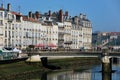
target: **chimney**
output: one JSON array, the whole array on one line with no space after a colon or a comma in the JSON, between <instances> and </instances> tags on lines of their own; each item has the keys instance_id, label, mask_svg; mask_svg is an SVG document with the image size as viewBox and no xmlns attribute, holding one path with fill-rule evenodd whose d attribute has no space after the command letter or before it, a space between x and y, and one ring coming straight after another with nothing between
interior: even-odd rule
<instances>
[{"instance_id":1,"label":"chimney","mask_svg":"<svg viewBox=\"0 0 120 80\"><path fill-rule=\"evenodd\" d=\"M35 13L32 13L32 18L36 19L36 17Z\"/></svg>"},{"instance_id":2,"label":"chimney","mask_svg":"<svg viewBox=\"0 0 120 80\"><path fill-rule=\"evenodd\" d=\"M8 11L11 11L11 5L12 4L8 3L7 8Z\"/></svg>"},{"instance_id":3,"label":"chimney","mask_svg":"<svg viewBox=\"0 0 120 80\"><path fill-rule=\"evenodd\" d=\"M60 22L63 22L63 13L62 8L59 12L59 18Z\"/></svg>"},{"instance_id":4,"label":"chimney","mask_svg":"<svg viewBox=\"0 0 120 80\"><path fill-rule=\"evenodd\" d=\"M80 19L82 19L83 18L83 14L81 12L80 14Z\"/></svg>"},{"instance_id":5,"label":"chimney","mask_svg":"<svg viewBox=\"0 0 120 80\"><path fill-rule=\"evenodd\" d=\"M1 8L4 9L4 4L1 4Z\"/></svg>"},{"instance_id":6,"label":"chimney","mask_svg":"<svg viewBox=\"0 0 120 80\"><path fill-rule=\"evenodd\" d=\"M37 19L40 18L40 14L37 10L35 13Z\"/></svg>"},{"instance_id":7,"label":"chimney","mask_svg":"<svg viewBox=\"0 0 120 80\"><path fill-rule=\"evenodd\" d=\"M68 11L66 11L65 14L65 16L69 17L68 16Z\"/></svg>"},{"instance_id":8,"label":"chimney","mask_svg":"<svg viewBox=\"0 0 120 80\"><path fill-rule=\"evenodd\" d=\"M28 15L30 19L31 17L32 19L32 12L30 11Z\"/></svg>"},{"instance_id":9,"label":"chimney","mask_svg":"<svg viewBox=\"0 0 120 80\"><path fill-rule=\"evenodd\" d=\"M51 17L51 10L49 10L49 17Z\"/></svg>"},{"instance_id":10,"label":"chimney","mask_svg":"<svg viewBox=\"0 0 120 80\"><path fill-rule=\"evenodd\" d=\"M74 18L74 22L77 26L78 24L78 16L75 16Z\"/></svg>"},{"instance_id":11,"label":"chimney","mask_svg":"<svg viewBox=\"0 0 120 80\"><path fill-rule=\"evenodd\" d=\"M83 19L87 19L86 15L83 15Z\"/></svg>"}]
</instances>

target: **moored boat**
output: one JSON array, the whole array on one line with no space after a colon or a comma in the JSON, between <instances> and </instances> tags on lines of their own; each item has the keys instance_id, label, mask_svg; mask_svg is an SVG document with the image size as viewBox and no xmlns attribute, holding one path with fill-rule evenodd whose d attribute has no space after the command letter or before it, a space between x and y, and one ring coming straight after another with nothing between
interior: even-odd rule
<instances>
[{"instance_id":1,"label":"moored boat","mask_svg":"<svg viewBox=\"0 0 120 80\"><path fill-rule=\"evenodd\" d=\"M6 59L6 61L10 60L14 60L19 59L19 60L25 58L27 58L27 55L26 54L22 54L20 50L14 49L12 50L0 49L0 61L5 61Z\"/></svg>"}]
</instances>

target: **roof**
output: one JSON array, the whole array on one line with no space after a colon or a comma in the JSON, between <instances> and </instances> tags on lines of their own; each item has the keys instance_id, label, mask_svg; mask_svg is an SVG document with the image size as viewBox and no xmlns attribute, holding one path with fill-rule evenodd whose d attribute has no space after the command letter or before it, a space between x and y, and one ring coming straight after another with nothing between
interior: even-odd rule
<instances>
[{"instance_id":1,"label":"roof","mask_svg":"<svg viewBox=\"0 0 120 80\"><path fill-rule=\"evenodd\" d=\"M40 22L38 20L33 18L29 18L28 16L23 16L23 20L25 21L36 22Z\"/></svg>"},{"instance_id":2,"label":"roof","mask_svg":"<svg viewBox=\"0 0 120 80\"><path fill-rule=\"evenodd\" d=\"M111 35L120 35L120 32L109 32L106 34Z\"/></svg>"},{"instance_id":3,"label":"roof","mask_svg":"<svg viewBox=\"0 0 120 80\"><path fill-rule=\"evenodd\" d=\"M10 12L15 15L22 16L21 14L13 11Z\"/></svg>"},{"instance_id":4,"label":"roof","mask_svg":"<svg viewBox=\"0 0 120 80\"><path fill-rule=\"evenodd\" d=\"M5 10L5 9L0 7L0 10Z\"/></svg>"}]
</instances>

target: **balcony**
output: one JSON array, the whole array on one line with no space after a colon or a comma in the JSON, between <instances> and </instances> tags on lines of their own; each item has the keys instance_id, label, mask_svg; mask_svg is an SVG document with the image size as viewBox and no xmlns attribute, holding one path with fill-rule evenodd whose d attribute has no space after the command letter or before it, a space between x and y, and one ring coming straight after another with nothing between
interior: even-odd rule
<instances>
[{"instance_id":1,"label":"balcony","mask_svg":"<svg viewBox=\"0 0 120 80\"><path fill-rule=\"evenodd\" d=\"M62 38L58 39L58 41L64 41L64 39L60 39Z\"/></svg>"},{"instance_id":2,"label":"balcony","mask_svg":"<svg viewBox=\"0 0 120 80\"><path fill-rule=\"evenodd\" d=\"M71 31L66 31L63 33L67 34L71 34Z\"/></svg>"},{"instance_id":3,"label":"balcony","mask_svg":"<svg viewBox=\"0 0 120 80\"><path fill-rule=\"evenodd\" d=\"M9 19L8 17L8 23L12 23L14 19Z\"/></svg>"},{"instance_id":4,"label":"balcony","mask_svg":"<svg viewBox=\"0 0 120 80\"><path fill-rule=\"evenodd\" d=\"M72 41L65 41L64 44L72 44Z\"/></svg>"},{"instance_id":5,"label":"balcony","mask_svg":"<svg viewBox=\"0 0 120 80\"><path fill-rule=\"evenodd\" d=\"M60 34L64 34L64 30L59 30L58 33Z\"/></svg>"},{"instance_id":6,"label":"balcony","mask_svg":"<svg viewBox=\"0 0 120 80\"><path fill-rule=\"evenodd\" d=\"M3 36L3 33L0 33L0 36Z\"/></svg>"}]
</instances>

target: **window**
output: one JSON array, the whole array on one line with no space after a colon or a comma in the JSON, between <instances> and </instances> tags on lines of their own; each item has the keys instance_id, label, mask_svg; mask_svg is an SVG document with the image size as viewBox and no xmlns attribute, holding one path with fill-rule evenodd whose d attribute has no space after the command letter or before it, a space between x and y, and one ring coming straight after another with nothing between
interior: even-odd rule
<instances>
[{"instance_id":1,"label":"window","mask_svg":"<svg viewBox=\"0 0 120 80\"><path fill-rule=\"evenodd\" d=\"M5 37L7 37L7 31L5 31Z\"/></svg>"},{"instance_id":2,"label":"window","mask_svg":"<svg viewBox=\"0 0 120 80\"><path fill-rule=\"evenodd\" d=\"M12 24L12 30L14 30L14 24Z\"/></svg>"},{"instance_id":3,"label":"window","mask_svg":"<svg viewBox=\"0 0 120 80\"><path fill-rule=\"evenodd\" d=\"M11 32L9 30L9 38L11 38Z\"/></svg>"},{"instance_id":4,"label":"window","mask_svg":"<svg viewBox=\"0 0 120 80\"><path fill-rule=\"evenodd\" d=\"M7 39L5 39L5 43L7 43Z\"/></svg>"},{"instance_id":5,"label":"window","mask_svg":"<svg viewBox=\"0 0 120 80\"><path fill-rule=\"evenodd\" d=\"M3 25L3 20L0 20L0 25Z\"/></svg>"},{"instance_id":6,"label":"window","mask_svg":"<svg viewBox=\"0 0 120 80\"><path fill-rule=\"evenodd\" d=\"M14 38L14 31L12 31L12 38Z\"/></svg>"},{"instance_id":7,"label":"window","mask_svg":"<svg viewBox=\"0 0 120 80\"><path fill-rule=\"evenodd\" d=\"M0 34L3 34L3 28L0 28Z\"/></svg>"},{"instance_id":8,"label":"window","mask_svg":"<svg viewBox=\"0 0 120 80\"><path fill-rule=\"evenodd\" d=\"M5 23L5 29L7 29L7 23Z\"/></svg>"},{"instance_id":9,"label":"window","mask_svg":"<svg viewBox=\"0 0 120 80\"><path fill-rule=\"evenodd\" d=\"M3 17L3 12L0 12L0 17Z\"/></svg>"},{"instance_id":10,"label":"window","mask_svg":"<svg viewBox=\"0 0 120 80\"><path fill-rule=\"evenodd\" d=\"M11 29L11 24L9 24L9 29Z\"/></svg>"}]
</instances>

